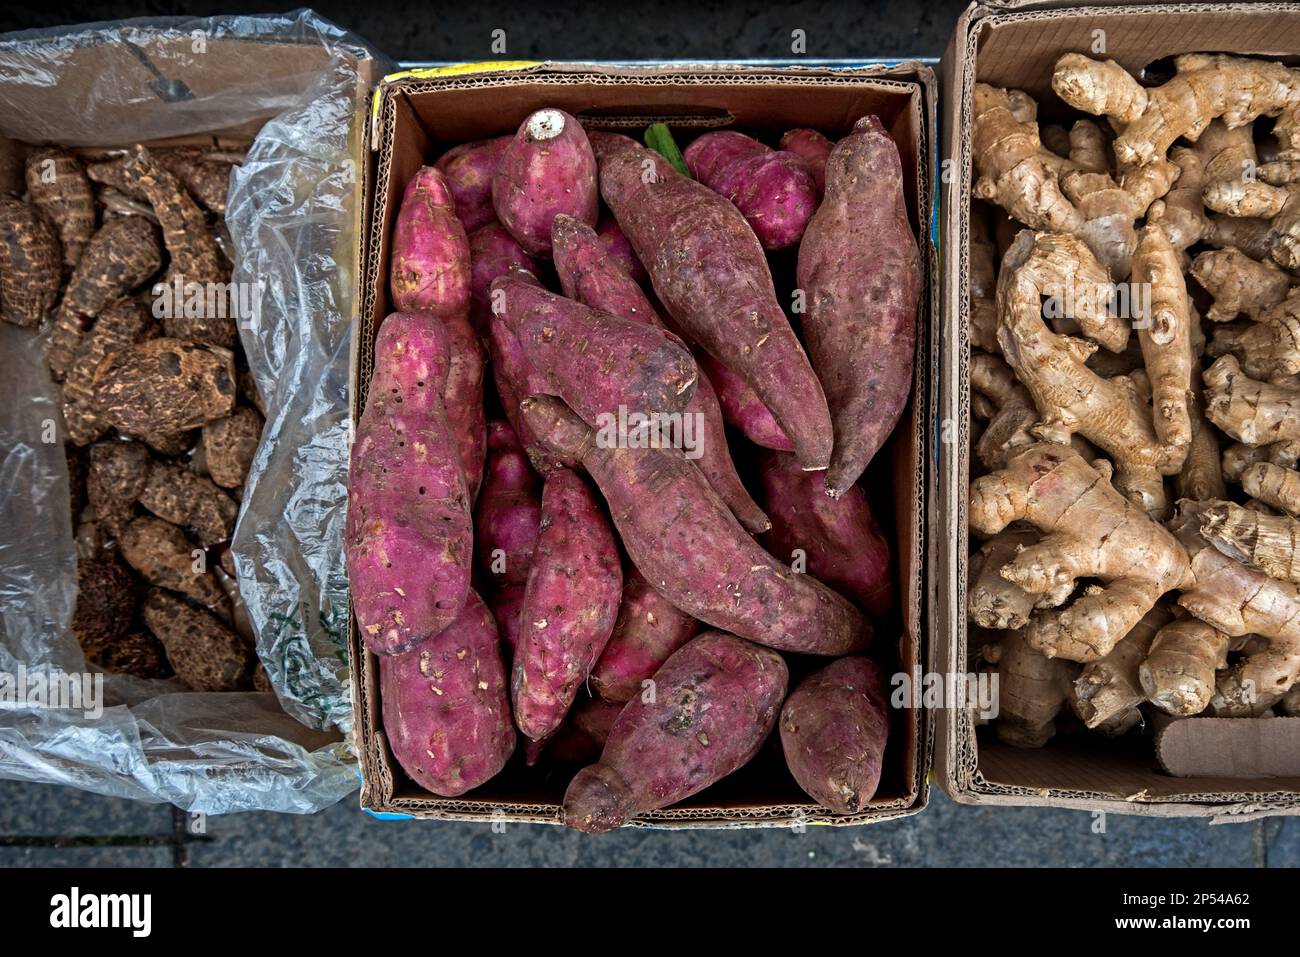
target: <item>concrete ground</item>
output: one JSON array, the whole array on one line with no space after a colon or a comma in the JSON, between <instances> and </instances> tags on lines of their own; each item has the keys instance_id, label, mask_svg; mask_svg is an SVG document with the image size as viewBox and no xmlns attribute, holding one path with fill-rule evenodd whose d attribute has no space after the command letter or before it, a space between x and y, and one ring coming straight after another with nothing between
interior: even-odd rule
<instances>
[{"instance_id":1,"label":"concrete ground","mask_svg":"<svg viewBox=\"0 0 1300 957\"><path fill-rule=\"evenodd\" d=\"M208 819L203 834L189 834L185 815L166 807L103 798L63 788L0 781L0 866L441 866L592 866L634 863L643 866L1202 866L1293 867L1300 865L1300 821L1293 819L1214 827L1198 822L1109 816L1100 834L1087 813L1058 810L973 808L956 805L935 791L930 808L921 816L864 828L811 828L801 835L783 831L678 832L630 831L594 839L556 828L516 826L496 835L485 825L377 821L357 809L352 798L312 817L249 814ZM530 5L489 0L457 5L416 2L358 4L331 0L313 5L322 15L370 40L394 59L438 60L492 58L493 31L504 30L507 57L631 59L790 57L794 31L802 31L809 57L892 59L941 53L965 0L795 3L780 5L680 0L618 6L612 18L603 4ZM134 3L11 4L0 8L0 32L125 17L260 11L297 3L138 0Z\"/></svg>"},{"instance_id":2,"label":"concrete ground","mask_svg":"<svg viewBox=\"0 0 1300 957\"><path fill-rule=\"evenodd\" d=\"M1109 815L1100 834L1090 813L1050 809L974 808L955 804L936 791L924 814L868 827L733 831L623 831L595 838L548 825L514 825L497 834L486 824L377 820L356 808L354 796L314 816L252 813L206 819L201 834L189 834L187 816L169 807L108 799L64 788L0 781L0 867L84 866L125 867L337 866L466 867L492 866L591 867L632 864L643 867L978 867L982 866L1157 867L1300 867L1300 819L1276 819L1214 827L1199 821L1158 820Z\"/></svg>"}]
</instances>

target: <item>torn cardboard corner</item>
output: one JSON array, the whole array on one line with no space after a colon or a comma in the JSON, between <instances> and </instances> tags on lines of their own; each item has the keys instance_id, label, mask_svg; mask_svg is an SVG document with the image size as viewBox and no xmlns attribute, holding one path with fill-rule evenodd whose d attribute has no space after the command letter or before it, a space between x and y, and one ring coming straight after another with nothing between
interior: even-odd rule
<instances>
[{"instance_id":1,"label":"torn cardboard corner","mask_svg":"<svg viewBox=\"0 0 1300 957\"><path fill-rule=\"evenodd\" d=\"M932 72L918 64L840 69L730 67L684 64L631 68L587 64L545 63L514 69L486 63L455 71L423 71L391 77L380 85L369 124L370 162L366 170L369 226L364 259L360 262L362 306L353 355L353 415L359 415L374 366L373 346L378 325L389 311L389 240L403 189L420 168L455 143L508 133L536 108L562 108L590 127L631 129L657 119L696 129L730 124L776 137L791 128L806 126L841 136L863 115L877 114L898 144L904 163L908 211L922 249L926 292L920 312L913 401L878 459L877 481L893 490L891 521L902 610L897 647L900 672L909 674L928 667L924 619L925 518L932 411L927 387L931 366L925 346L933 330L934 252L932 245L935 98ZM643 815L631 824L664 828L790 827L813 823L844 825L874 822L916 813L926 806L931 735L929 715L921 708L900 709L885 758L885 778L874 800L856 815L828 816L797 787L772 740L749 766L678 805ZM460 798L439 798L420 788L401 771L385 738L377 660L361 643L353 616L349 616L355 726L363 780L361 805L369 810L432 819L560 823L567 776L531 774L518 753L499 776Z\"/></svg>"},{"instance_id":2,"label":"torn cardboard corner","mask_svg":"<svg viewBox=\"0 0 1300 957\"><path fill-rule=\"evenodd\" d=\"M1169 721L1158 733L1155 744L1157 757L1162 768L1176 777L1211 776L1245 778L1269 778L1288 777L1300 779L1300 717L1230 718L1196 718Z\"/></svg>"}]
</instances>

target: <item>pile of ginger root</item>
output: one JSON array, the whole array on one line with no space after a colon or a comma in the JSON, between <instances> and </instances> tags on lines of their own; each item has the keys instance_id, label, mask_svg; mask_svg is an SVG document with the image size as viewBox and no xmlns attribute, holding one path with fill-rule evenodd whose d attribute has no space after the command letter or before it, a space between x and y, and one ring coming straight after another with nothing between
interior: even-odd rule
<instances>
[{"instance_id":1,"label":"pile of ginger root","mask_svg":"<svg viewBox=\"0 0 1300 957\"><path fill-rule=\"evenodd\" d=\"M1069 52L1055 63L1051 89L1076 118L1070 123L1039 124L1037 103L1021 91L976 84L973 103L973 194L968 254L972 448L969 517L972 550L967 591L972 667L998 674L997 737L1016 747L1042 747L1056 732L1080 725L1113 737L1140 727L1153 715L1239 717L1300 715L1300 70L1253 58L1196 54L1174 58L1174 74L1158 85L1144 85L1116 62Z\"/></svg>"}]
</instances>

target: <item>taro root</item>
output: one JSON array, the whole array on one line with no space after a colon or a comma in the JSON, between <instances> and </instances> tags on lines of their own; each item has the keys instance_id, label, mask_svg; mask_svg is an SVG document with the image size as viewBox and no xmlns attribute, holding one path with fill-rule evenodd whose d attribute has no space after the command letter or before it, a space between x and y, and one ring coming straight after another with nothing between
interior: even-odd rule
<instances>
[{"instance_id":1,"label":"taro root","mask_svg":"<svg viewBox=\"0 0 1300 957\"><path fill-rule=\"evenodd\" d=\"M81 343L85 327L111 303L140 285L158 271L163 261L155 225L139 216L122 216L108 219L91 238L66 287L47 350L47 363L56 378L62 378L73 363Z\"/></svg>"},{"instance_id":2,"label":"taro root","mask_svg":"<svg viewBox=\"0 0 1300 957\"><path fill-rule=\"evenodd\" d=\"M179 678L194 691L227 691L240 690L250 685L253 662L246 646L237 634L212 615L161 589L152 589L142 605L142 615L146 625L164 646L168 660Z\"/></svg>"},{"instance_id":3,"label":"taro root","mask_svg":"<svg viewBox=\"0 0 1300 957\"><path fill-rule=\"evenodd\" d=\"M53 227L35 208L12 197L0 196L0 317L13 324L24 327L39 326L54 307L62 281L61 254L58 238Z\"/></svg>"},{"instance_id":4,"label":"taro root","mask_svg":"<svg viewBox=\"0 0 1300 957\"><path fill-rule=\"evenodd\" d=\"M131 675L141 678L166 678L174 674L162 643L152 635L142 630L134 630L126 633L96 650L97 657L91 659L93 663L106 671Z\"/></svg>"},{"instance_id":5,"label":"taro root","mask_svg":"<svg viewBox=\"0 0 1300 957\"><path fill-rule=\"evenodd\" d=\"M198 150L183 149L155 150L155 157L186 189L207 210L222 217L226 212L228 191L232 166L230 162L210 159Z\"/></svg>"},{"instance_id":6,"label":"taro root","mask_svg":"<svg viewBox=\"0 0 1300 957\"><path fill-rule=\"evenodd\" d=\"M91 185L79 160L71 154L60 149L46 148L34 152L28 157L26 165L26 183L28 195L33 205L40 210L56 230L61 244L64 266L70 272L77 264L96 227L96 207Z\"/></svg>"},{"instance_id":7,"label":"taro root","mask_svg":"<svg viewBox=\"0 0 1300 957\"><path fill-rule=\"evenodd\" d=\"M126 297L116 300L103 311L92 330L86 335L66 376L63 392L64 416L70 440L77 445L85 445L100 437L108 428L94 401L93 382L96 369L108 355L128 348L144 338L152 328L148 313L139 302Z\"/></svg>"},{"instance_id":8,"label":"taro root","mask_svg":"<svg viewBox=\"0 0 1300 957\"><path fill-rule=\"evenodd\" d=\"M194 447L194 436L192 431L164 433L151 433L147 432L136 435L129 432L124 432L128 437L137 439L147 445L151 450L164 457L175 457L189 452Z\"/></svg>"},{"instance_id":9,"label":"taro root","mask_svg":"<svg viewBox=\"0 0 1300 957\"><path fill-rule=\"evenodd\" d=\"M135 435L176 433L195 428L230 414L233 408L235 393L233 361L230 353L178 339L162 338L147 341L109 356L99 367L94 378L93 394L105 420L122 431Z\"/></svg>"},{"instance_id":10,"label":"taro root","mask_svg":"<svg viewBox=\"0 0 1300 957\"><path fill-rule=\"evenodd\" d=\"M227 488L236 488L243 484L256 451L264 421L255 410L245 407L239 407L229 416L209 423L204 427L202 435L202 448L208 473L217 485Z\"/></svg>"},{"instance_id":11,"label":"taro root","mask_svg":"<svg viewBox=\"0 0 1300 957\"><path fill-rule=\"evenodd\" d=\"M206 566L206 557L192 545L178 527L168 522L149 516L142 516L132 521L121 533L119 543L123 559L148 583L183 594L225 620L230 620L229 605L224 591Z\"/></svg>"},{"instance_id":12,"label":"taro root","mask_svg":"<svg viewBox=\"0 0 1300 957\"><path fill-rule=\"evenodd\" d=\"M193 528L200 543L207 546L229 539L238 511L238 504L210 480L172 463L154 462L148 470L146 481L139 497L139 503L155 515L177 526Z\"/></svg>"},{"instance_id":13,"label":"taro root","mask_svg":"<svg viewBox=\"0 0 1300 957\"><path fill-rule=\"evenodd\" d=\"M130 574L116 561L79 561L78 566L78 595L71 625L72 631L88 657L96 660L100 649L124 633L131 623L135 602L135 586Z\"/></svg>"},{"instance_id":14,"label":"taro root","mask_svg":"<svg viewBox=\"0 0 1300 957\"><path fill-rule=\"evenodd\" d=\"M89 455L89 470L87 478L87 497L97 523L108 535L117 536L134 516L134 504L144 489L151 458L146 448L139 443L105 440L91 445Z\"/></svg>"}]
</instances>

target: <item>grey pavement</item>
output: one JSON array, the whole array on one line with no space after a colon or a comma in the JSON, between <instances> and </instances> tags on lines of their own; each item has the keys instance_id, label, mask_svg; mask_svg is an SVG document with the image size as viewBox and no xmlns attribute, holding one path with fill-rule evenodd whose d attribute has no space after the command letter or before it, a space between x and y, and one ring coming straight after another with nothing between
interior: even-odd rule
<instances>
[{"instance_id":1,"label":"grey pavement","mask_svg":"<svg viewBox=\"0 0 1300 957\"><path fill-rule=\"evenodd\" d=\"M497 834L486 824L377 820L356 807L354 796L313 816L250 813L209 818L201 823L201 834L189 834L189 816L167 807L99 797L59 786L0 781L0 867L88 866L93 867L294 867L298 866L479 867L719 866L724 867L976 867L980 866L1157 867L1293 867L1300 863L1300 823L1297 819L1214 826L1198 820L1170 820L1108 815L1099 834L1091 813L1052 809L966 807L935 792L925 813L905 819L855 828L811 827L805 830L683 831L624 830L597 838L546 825L513 825Z\"/></svg>"}]
</instances>

